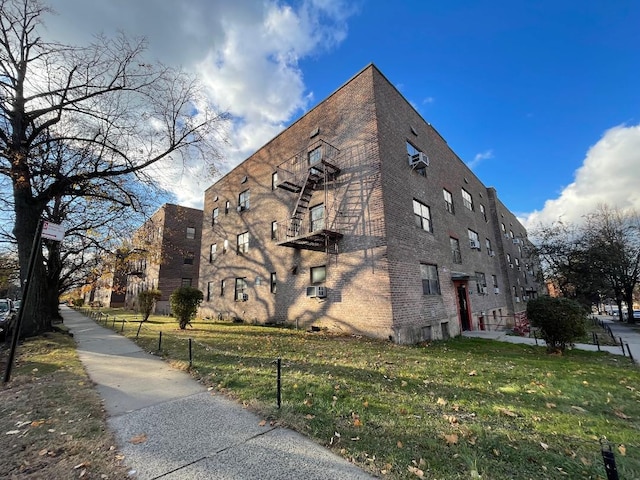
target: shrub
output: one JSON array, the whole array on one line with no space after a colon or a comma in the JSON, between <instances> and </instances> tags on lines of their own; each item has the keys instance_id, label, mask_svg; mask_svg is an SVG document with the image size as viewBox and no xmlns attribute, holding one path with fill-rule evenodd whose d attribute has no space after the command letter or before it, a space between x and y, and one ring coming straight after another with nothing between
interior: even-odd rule
<instances>
[{"instance_id":1,"label":"shrub","mask_svg":"<svg viewBox=\"0 0 640 480\"><path fill-rule=\"evenodd\" d=\"M143 321L147 321L154 308L157 301L161 298L161 294L160 290L154 289L142 291L138 295L138 299L140 312L143 317Z\"/></svg>"},{"instance_id":2,"label":"shrub","mask_svg":"<svg viewBox=\"0 0 640 480\"><path fill-rule=\"evenodd\" d=\"M541 336L546 342L548 351L552 353L557 352L561 353L578 338L585 334L585 322L587 313L582 305L572 299L543 296L529 301L527 307L527 315L531 325L540 329Z\"/></svg>"},{"instance_id":3,"label":"shrub","mask_svg":"<svg viewBox=\"0 0 640 480\"><path fill-rule=\"evenodd\" d=\"M196 288L185 286L177 289L170 295L170 303L172 312L176 317L179 323L180 329L185 329L187 325L195 315L199 306L203 299L203 293Z\"/></svg>"},{"instance_id":4,"label":"shrub","mask_svg":"<svg viewBox=\"0 0 640 480\"><path fill-rule=\"evenodd\" d=\"M84 304L84 299L82 298L76 298L72 300L72 305L76 307L82 307Z\"/></svg>"}]
</instances>

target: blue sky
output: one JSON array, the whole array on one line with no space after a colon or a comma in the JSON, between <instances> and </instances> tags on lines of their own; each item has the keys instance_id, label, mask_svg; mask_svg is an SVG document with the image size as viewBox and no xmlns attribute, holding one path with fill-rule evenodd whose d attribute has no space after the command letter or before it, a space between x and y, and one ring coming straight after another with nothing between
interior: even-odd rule
<instances>
[{"instance_id":1,"label":"blue sky","mask_svg":"<svg viewBox=\"0 0 640 480\"><path fill-rule=\"evenodd\" d=\"M515 2L511 1L372 1L309 0L269 2L247 0L174 2L166 0L87 2L76 0L52 0L58 15L47 22L52 37L72 43L85 43L92 33L121 31L148 37L150 55L170 64L178 64L201 75L213 101L233 113L235 121L229 128L230 146L225 152L227 169L239 162L373 61L486 185L495 186L503 203L526 220L550 222L559 217L575 220L601 203L640 209L640 2L628 0ZM185 178L176 192L178 202L197 205L209 183Z\"/></svg>"}]
</instances>

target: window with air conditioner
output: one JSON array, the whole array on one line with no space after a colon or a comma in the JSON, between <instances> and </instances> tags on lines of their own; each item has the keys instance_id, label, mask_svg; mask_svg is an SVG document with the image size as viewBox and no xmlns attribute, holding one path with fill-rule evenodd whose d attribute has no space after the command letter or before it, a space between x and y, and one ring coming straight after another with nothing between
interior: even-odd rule
<instances>
[{"instance_id":1,"label":"window with air conditioner","mask_svg":"<svg viewBox=\"0 0 640 480\"><path fill-rule=\"evenodd\" d=\"M468 236L470 248L480 250L480 244L479 237L478 233L470 229L468 229Z\"/></svg>"},{"instance_id":2,"label":"window with air conditioner","mask_svg":"<svg viewBox=\"0 0 640 480\"><path fill-rule=\"evenodd\" d=\"M414 145L407 141L406 144L407 153L409 166L417 173L422 176L426 176L426 168L428 165L428 157L421 151L414 146Z\"/></svg>"},{"instance_id":3,"label":"window with air conditioner","mask_svg":"<svg viewBox=\"0 0 640 480\"><path fill-rule=\"evenodd\" d=\"M247 290L247 286L246 277L240 277L235 279L235 301L245 301L248 299Z\"/></svg>"}]
</instances>

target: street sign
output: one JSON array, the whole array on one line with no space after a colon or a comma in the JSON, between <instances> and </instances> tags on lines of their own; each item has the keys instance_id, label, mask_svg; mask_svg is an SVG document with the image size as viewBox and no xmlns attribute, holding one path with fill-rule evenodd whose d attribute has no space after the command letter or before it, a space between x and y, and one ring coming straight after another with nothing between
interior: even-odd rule
<instances>
[{"instance_id":1,"label":"street sign","mask_svg":"<svg viewBox=\"0 0 640 480\"><path fill-rule=\"evenodd\" d=\"M64 237L65 232L62 226L58 224L52 223L44 220L42 228L42 238L44 238L56 241L62 241Z\"/></svg>"}]
</instances>

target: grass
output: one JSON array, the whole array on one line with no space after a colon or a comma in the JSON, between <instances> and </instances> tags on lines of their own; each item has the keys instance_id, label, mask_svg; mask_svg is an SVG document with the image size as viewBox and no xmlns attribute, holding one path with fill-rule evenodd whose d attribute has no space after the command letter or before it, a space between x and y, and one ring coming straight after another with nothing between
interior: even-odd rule
<instances>
[{"instance_id":1,"label":"grass","mask_svg":"<svg viewBox=\"0 0 640 480\"><path fill-rule=\"evenodd\" d=\"M105 419L100 400L84 370L78 358L74 341L70 336L56 333L23 342L18 348L10 383L0 389L0 477L14 479L120 479L126 477L126 470L120 463L121 459L115 447L114 439L105 426ZM0 368L4 374L8 352L6 344L0 347Z\"/></svg>"},{"instance_id":2,"label":"grass","mask_svg":"<svg viewBox=\"0 0 640 480\"><path fill-rule=\"evenodd\" d=\"M402 346L370 339L228 323L194 322L188 330L180 331L174 318L154 317L142 327L138 341L146 350L157 353L219 391L231 396L269 420L294 428L378 476L390 479L432 478L467 479L479 475L484 479L543 478L606 478L599 440L606 437L614 450L620 479L640 478L640 371L626 358L601 353L572 350L562 357L546 355L545 348L465 338L417 346ZM120 319L135 320L118 311L115 329L135 338L139 323L120 323ZM276 358L282 358L282 407L276 408ZM193 339L193 365L189 369L188 338ZM158 352L159 332L162 331L162 349Z\"/></svg>"}]
</instances>

